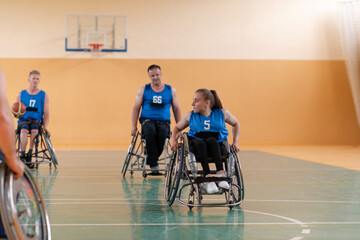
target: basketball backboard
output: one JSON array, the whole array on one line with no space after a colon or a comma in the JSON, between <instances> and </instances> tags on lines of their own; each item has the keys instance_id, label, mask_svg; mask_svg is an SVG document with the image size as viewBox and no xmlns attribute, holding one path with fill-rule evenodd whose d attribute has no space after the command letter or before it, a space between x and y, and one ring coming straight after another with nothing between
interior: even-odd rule
<instances>
[{"instance_id":1,"label":"basketball backboard","mask_svg":"<svg viewBox=\"0 0 360 240\"><path fill-rule=\"evenodd\" d=\"M67 15L66 24L66 28L65 51L92 51L94 46L101 46L100 51L103 52L127 52L126 21L126 16L114 15Z\"/></svg>"}]
</instances>

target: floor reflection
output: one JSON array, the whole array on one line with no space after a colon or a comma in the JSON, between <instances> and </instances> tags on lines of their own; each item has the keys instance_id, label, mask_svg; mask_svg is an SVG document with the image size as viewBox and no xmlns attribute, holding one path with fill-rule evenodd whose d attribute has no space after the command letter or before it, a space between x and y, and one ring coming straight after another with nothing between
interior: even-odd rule
<instances>
[{"instance_id":1,"label":"floor reflection","mask_svg":"<svg viewBox=\"0 0 360 240\"><path fill-rule=\"evenodd\" d=\"M128 200L129 206L131 210L131 222L135 224L132 231L133 239L165 238L178 239L201 239L205 238L212 239L220 239L241 238L243 232L244 214L241 208L237 207L232 210L224 207L214 208L194 208L193 211L189 211L188 207L180 205L179 203L174 204L173 207L169 207L164 199L164 178L149 178L143 179L130 177L122 179L122 185L125 196Z\"/></svg>"}]
</instances>

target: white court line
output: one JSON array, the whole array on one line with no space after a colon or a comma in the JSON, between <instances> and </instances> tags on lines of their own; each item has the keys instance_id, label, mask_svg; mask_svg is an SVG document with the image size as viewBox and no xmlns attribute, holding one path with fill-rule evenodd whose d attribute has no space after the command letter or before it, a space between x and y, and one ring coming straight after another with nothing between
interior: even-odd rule
<instances>
[{"instance_id":1,"label":"white court line","mask_svg":"<svg viewBox=\"0 0 360 240\"><path fill-rule=\"evenodd\" d=\"M58 227L65 226L73 227L92 226L96 227L97 226L149 226L262 226L260 225L268 226L275 225L273 226L284 225L290 225L288 226L294 225L298 225L297 223L291 222L286 223L284 222L262 223L264 222L258 223L222 223L216 222L218 223L91 223L87 224L85 223L65 224L61 224L51 223L51 226L56 226ZM304 224L309 225L360 225L360 222L304 222Z\"/></svg>"},{"instance_id":2,"label":"white court line","mask_svg":"<svg viewBox=\"0 0 360 240\"><path fill-rule=\"evenodd\" d=\"M298 220L291 218L275 214L268 213L256 211L248 210L241 210L244 212L255 213L257 214L270 216L283 219L294 223L303 227L307 227L306 224ZM238 209L234 209L234 211L238 211Z\"/></svg>"},{"instance_id":3,"label":"white court line","mask_svg":"<svg viewBox=\"0 0 360 240\"><path fill-rule=\"evenodd\" d=\"M360 201L337 201L319 200L270 200L252 199L245 199L244 202L246 201L257 202L292 202L313 203L341 203L356 204L360 204Z\"/></svg>"},{"instance_id":4,"label":"white court line","mask_svg":"<svg viewBox=\"0 0 360 240\"><path fill-rule=\"evenodd\" d=\"M43 199L46 201L164 201L163 199L153 198L77 198L71 199ZM360 201L338 201L318 200L272 200L252 199L245 199L244 202L284 202L305 203L329 203L350 204L360 204ZM222 200L224 199L207 199L207 201L217 201Z\"/></svg>"},{"instance_id":5,"label":"white court line","mask_svg":"<svg viewBox=\"0 0 360 240\"><path fill-rule=\"evenodd\" d=\"M129 201L133 201L140 200L138 201L146 200L163 201L165 201L164 200L156 198L72 198L74 199L68 198L70 199L45 199L43 200L50 201L116 201L120 200Z\"/></svg>"},{"instance_id":6,"label":"white court line","mask_svg":"<svg viewBox=\"0 0 360 240\"><path fill-rule=\"evenodd\" d=\"M283 169L285 168L280 169L276 169L274 168L272 169L246 169L246 171L286 171L284 172L293 171L311 171L309 172L314 171L318 172L320 171L324 172L333 171L335 172L339 170L337 169L318 169L310 168L312 169L308 168L298 168L300 169L296 168L296 169L291 168Z\"/></svg>"},{"instance_id":7,"label":"white court line","mask_svg":"<svg viewBox=\"0 0 360 240\"><path fill-rule=\"evenodd\" d=\"M291 240L300 240L304 238L302 237L295 237L293 238L289 239Z\"/></svg>"},{"instance_id":8,"label":"white court line","mask_svg":"<svg viewBox=\"0 0 360 240\"><path fill-rule=\"evenodd\" d=\"M247 212L259 214L263 215L270 216L283 219L291 222L295 224L299 225L303 228L308 227L308 225L303 222L300 221L295 219L279 215L275 214L268 213L256 211L248 210L242 210L243 212ZM302 239L302 237L294 237L290 239L292 240L298 239ZM233 209L236 211L237 211L237 209ZM309 232L310 234L310 230L308 228ZM302 233L304 231L303 229Z\"/></svg>"},{"instance_id":9,"label":"white court line","mask_svg":"<svg viewBox=\"0 0 360 240\"><path fill-rule=\"evenodd\" d=\"M148 205L155 206L153 205L160 206L168 206L168 204L164 204L148 203L136 203L118 202L74 202L72 203L46 203L46 205Z\"/></svg>"}]
</instances>

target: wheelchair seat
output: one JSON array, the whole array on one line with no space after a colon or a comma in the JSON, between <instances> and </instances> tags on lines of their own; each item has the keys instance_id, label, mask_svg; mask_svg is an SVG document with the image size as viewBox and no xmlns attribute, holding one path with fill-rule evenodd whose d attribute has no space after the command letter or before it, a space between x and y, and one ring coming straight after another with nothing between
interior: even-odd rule
<instances>
[{"instance_id":1,"label":"wheelchair seat","mask_svg":"<svg viewBox=\"0 0 360 240\"><path fill-rule=\"evenodd\" d=\"M25 167L24 175L20 179L15 179L10 169L6 165L3 158L0 157L0 212L3 225L8 238L9 239L51 239L51 233L50 224L45 204L38 186L32 176L28 168Z\"/></svg>"},{"instance_id":2,"label":"wheelchair seat","mask_svg":"<svg viewBox=\"0 0 360 240\"><path fill-rule=\"evenodd\" d=\"M36 162L25 162L25 164L29 166L33 164L34 164L35 168L38 169L39 165L48 163L50 168L53 164L56 169L58 164L56 153L49 136L46 132L43 131L43 124L41 123L38 133L35 138L34 143L34 150L32 154L32 158L34 158ZM16 150L19 158L20 156L20 124L18 124L16 131L15 129L16 143Z\"/></svg>"}]
</instances>

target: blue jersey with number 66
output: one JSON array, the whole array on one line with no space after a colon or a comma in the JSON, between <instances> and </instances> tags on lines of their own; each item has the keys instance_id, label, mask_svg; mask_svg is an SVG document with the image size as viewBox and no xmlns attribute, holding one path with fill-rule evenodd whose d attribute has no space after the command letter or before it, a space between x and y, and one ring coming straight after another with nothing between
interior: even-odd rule
<instances>
[{"instance_id":1,"label":"blue jersey with number 66","mask_svg":"<svg viewBox=\"0 0 360 240\"><path fill-rule=\"evenodd\" d=\"M141 113L140 118L145 118L153 120L164 121L170 121L170 109L173 98L172 97L172 93L171 86L166 84L164 88L161 92L156 92L152 89L150 84L146 84L143 95L143 100L142 109Z\"/></svg>"}]
</instances>

